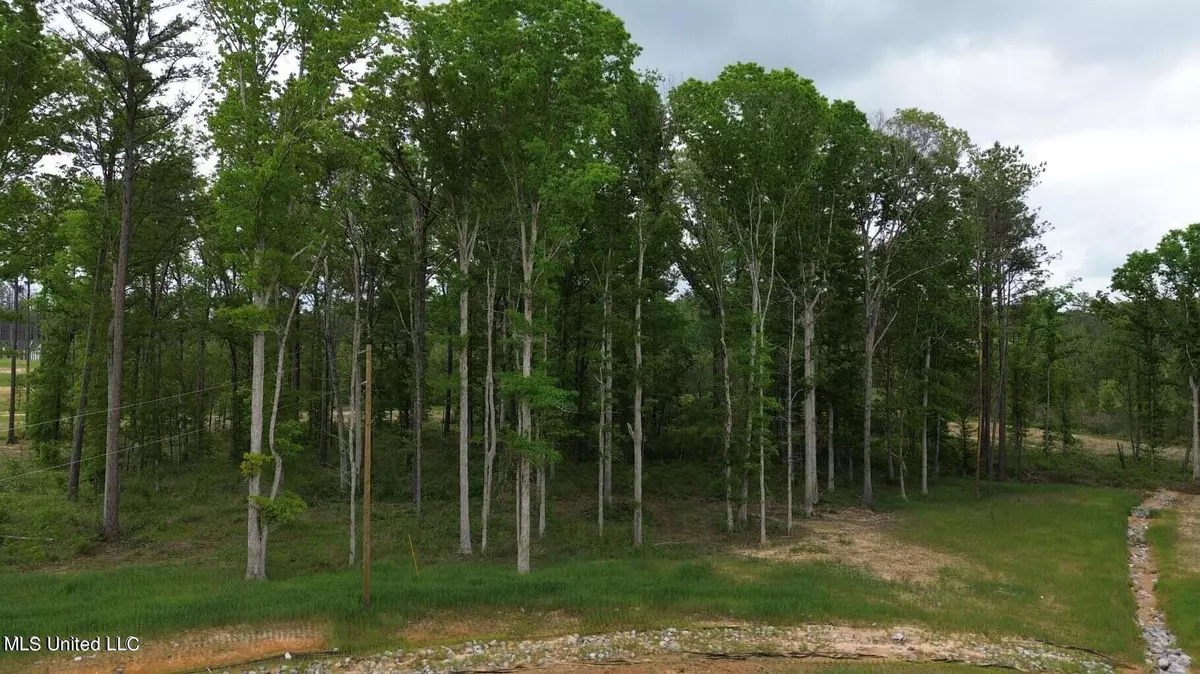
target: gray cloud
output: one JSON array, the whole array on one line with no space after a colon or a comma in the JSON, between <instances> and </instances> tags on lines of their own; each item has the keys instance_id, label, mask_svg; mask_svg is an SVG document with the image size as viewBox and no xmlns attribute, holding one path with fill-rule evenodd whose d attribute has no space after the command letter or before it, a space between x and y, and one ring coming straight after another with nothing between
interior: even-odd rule
<instances>
[{"instance_id":1,"label":"gray cloud","mask_svg":"<svg viewBox=\"0 0 1200 674\"><path fill-rule=\"evenodd\" d=\"M843 0L602 0L602 4L624 19L636 42L645 48L646 63L667 73L711 78L726 64L739 60L753 60L774 68L786 65L819 82L855 74L892 55L966 39L979 44L1022 42L1049 45L1067 61L1099 61L1134 68L1154 67L1195 45L1196 26L1200 26L1200 3L1185 0Z\"/></svg>"},{"instance_id":2,"label":"gray cloud","mask_svg":"<svg viewBox=\"0 0 1200 674\"><path fill-rule=\"evenodd\" d=\"M1105 286L1112 271L1131 250L1153 247L1166 230L1200 220L1200 210L1192 196L1200 179L1200 94L1200 2L1189 0L910 0L601 0L624 20L634 40L645 49L640 63L677 82L689 77L712 78L727 64L752 60L768 67L788 67L813 80L826 96L853 99L866 111L918 107L938 113L982 143L1020 144L1031 161L1047 163L1047 173L1032 199L1054 227L1045 242L1062 256L1052 266L1055 283L1082 276L1079 289L1094 291Z\"/></svg>"}]
</instances>

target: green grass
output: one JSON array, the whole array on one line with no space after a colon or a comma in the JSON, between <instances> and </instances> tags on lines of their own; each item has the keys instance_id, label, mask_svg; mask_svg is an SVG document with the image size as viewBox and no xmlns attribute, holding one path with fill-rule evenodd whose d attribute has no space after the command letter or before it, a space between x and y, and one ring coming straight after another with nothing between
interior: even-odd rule
<instances>
[{"instance_id":1,"label":"green grass","mask_svg":"<svg viewBox=\"0 0 1200 674\"><path fill-rule=\"evenodd\" d=\"M1141 652L1140 637L1130 618L1135 613L1135 600L1127 588L1125 516L1139 500L1136 493L1120 490L1054 485L1005 485L995 487L982 503L970 504L969 484L961 483L932 490L929 500L913 503L902 528L903 536L910 541L968 559L987 570L982 574L970 569L952 569L942 572L946 583L963 587L959 609L986 626L985 632L1020 634L1127 656L1136 662Z\"/></svg>"},{"instance_id":2,"label":"green grass","mask_svg":"<svg viewBox=\"0 0 1200 674\"><path fill-rule=\"evenodd\" d=\"M1164 511L1153 520L1147 532L1147 539L1151 543L1160 574L1156 592L1160 607L1164 612L1168 623L1178 639L1179 646L1194 657L1200 652L1200 602L1200 573L1194 572L1195 560L1188 561L1181 558L1179 542L1178 513L1174 511Z\"/></svg>"},{"instance_id":3,"label":"green grass","mask_svg":"<svg viewBox=\"0 0 1200 674\"><path fill-rule=\"evenodd\" d=\"M578 619L584 631L679 626L704 620L736 620L781 625L817 622L864 624L920 623L941 630L1033 637L1095 649L1134 663L1142 657L1125 567L1124 520L1138 495L1118 489L1045 485L997 485L981 503L974 500L970 482L947 478L934 484L929 497L902 502L892 487L879 488L880 509L896 513L895 535L963 560L932 585L886 582L848 566L829 563L773 563L735 557L729 548L754 545L757 531L725 534L717 468L698 465L649 465L646 474L648 547L641 551L631 549L627 495L619 491L602 541L595 535L592 465L560 466L551 483L547 538L534 544L534 572L525 578L515 574L511 480L500 484L490 532L493 547L486 559L458 559L453 451L430 437L424 514L418 522L408 500L407 474L384 431L376 469L374 611L365 615L359 607L360 573L347 568L347 506L337 489L337 468L321 468L310 458L293 459L286 480L311 506L297 521L271 530L267 583L245 583L245 494L234 463L218 455L180 468L148 463L139 471L136 457L124 478L121 543L103 546L97 540L100 497L93 482L85 482L78 504L65 502L65 474L53 470L0 484L0 533L55 540L0 541L0 623L7 633L126 633L150 636L243 622L320 621L330 624L336 644L349 649L374 649L396 642L398 630L413 619L466 615L540 615L555 611ZM822 508L836 509L857 503L858 489L844 486L823 497ZM30 460L0 467L0 476L37 468ZM771 538L789 548L803 539L787 539L772 521ZM416 549L420 573L414 570L411 549Z\"/></svg>"}]
</instances>

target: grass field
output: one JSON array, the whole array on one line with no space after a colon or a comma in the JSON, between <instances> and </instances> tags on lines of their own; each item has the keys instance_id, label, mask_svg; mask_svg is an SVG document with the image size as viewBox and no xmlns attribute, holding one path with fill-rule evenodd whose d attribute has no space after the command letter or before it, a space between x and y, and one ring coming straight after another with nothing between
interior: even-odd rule
<instances>
[{"instance_id":1,"label":"grass field","mask_svg":"<svg viewBox=\"0 0 1200 674\"><path fill-rule=\"evenodd\" d=\"M416 520L399 469L383 455L376 474L374 608L368 615L359 608L360 572L348 567L347 508L336 489L336 470L299 462L288 472L288 484L311 504L298 520L272 531L266 583L244 583L246 496L233 463L213 457L196 466L129 472L122 499L123 542L105 547L96 539L100 496L87 484L78 504L66 503L62 471L47 471L0 483L0 532L29 538L0 542L0 621L10 633L124 633L165 635L208 626L316 621L344 648L367 650L395 643L405 624L459 615L502 616L504 634L538 633L554 615L568 632L661 627L727 620L780 625L822 622L856 625L907 623L954 632L970 631L992 636L1016 635L1091 648L1131 663L1140 660L1141 647L1126 577L1124 519L1140 496L1131 491L1085 486L996 484L984 500L975 502L969 481L946 479L935 483L928 498L901 502L893 488L882 488L880 534L905 558L947 560L926 583L889 580L859 566L832 561L752 559L738 553L757 542L754 533L722 533L722 503L693 496L698 491L720 492L715 469L692 465L647 467L648 546L638 552L629 547L628 505L617 503L602 541L596 535L592 502L562 498L561 493L591 493L592 466L560 466L549 488L548 532L534 547L534 573L524 577L515 574L511 482L500 485L490 533L494 547L484 559L457 558L457 506L450 491L451 452L431 450L424 514ZM822 501L821 515L836 518L857 501L857 489L844 486ZM771 510L771 537L786 549L803 549L809 539L803 524L789 539L780 528L781 511ZM38 468L34 462L10 460L1 470L11 476Z\"/></svg>"}]
</instances>

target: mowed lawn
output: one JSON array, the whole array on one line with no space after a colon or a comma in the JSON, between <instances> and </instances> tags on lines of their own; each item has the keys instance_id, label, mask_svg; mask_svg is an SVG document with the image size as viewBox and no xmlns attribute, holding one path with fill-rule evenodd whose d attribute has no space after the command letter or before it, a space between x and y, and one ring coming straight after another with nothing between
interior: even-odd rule
<instances>
[{"instance_id":1,"label":"mowed lawn","mask_svg":"<svg viewBox=\"0 0 1200 674\"><path fill-rule=\"evenodd\" d=\"M145 637L234 624L304 621L327 625L333 644L349 650L369 650L395 644L400 629L414 620L452 616L516 616L509 636L518 636L545 615L569 616L573 632L664 627L728 620L785 626L813 622L871 625L921 624L942 631L1021 636L1094 649L1126 662L1140 662L1142 649L1126 574L1125 519L1140 495L1126 490L1048 485L1002 485L977 502L967 481L947 480L934 485L929 497L902 502L885 489L879 509L891 512L889 533L906 546L934 551L954 561L931 582L888 582L857 567L826 561L761 561L732 553L753 545L754 533L721 533L721 502L681 498L666 485L696 484L690 468L656 467L650 470L648 545L638 552L629 548L628 513L617 505L604 540L597 539L591 502L553 501L545 540L535 543L534 572L520 577L513 564L511 495L503 488L492 521L493 549L485 559L462 560L454 556L457 508L449 493L430 497L420 522L386 481L376 512L373 611L360 609L360 572L347 566L346 506L334 495L306 494L311 509L272 533L267 583L244 582L245 493L216 470L191 471L186 480L132 481L122 500L126 541L111 547L95 541L99 496L87 488L79 504L67 504L60 494L61 476L53 472L0 484L0 533L11 528L56 541L9 541L0 545L0 623L7 634L134 634ZM822 507L835 510L855 502L857 491L843 487ZM560 467L558 481L589 480L590 467ZM771 531L774 542L787 544L783 531ZM294 473L288 478L302 488L306 478Z\"/></svg>"}]
</instances>

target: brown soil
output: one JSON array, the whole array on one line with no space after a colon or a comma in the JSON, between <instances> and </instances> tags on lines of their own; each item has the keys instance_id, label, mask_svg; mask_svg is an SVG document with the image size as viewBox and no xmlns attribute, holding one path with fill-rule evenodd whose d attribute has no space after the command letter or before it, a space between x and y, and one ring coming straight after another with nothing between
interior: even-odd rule
<instances>
[{"instance_id":1,"label":"brown soil","mask_svg":"<svg viewBox=\"0 0 1200 674\"><path fill-rule=\"evenodd\" d=\"M764 548L751 548L738 551L742 555L760 559L788 562L803 561L820 561L849 564L888 581L932 583L937 581L942 567L962 567L969 563L962 559L901 540L894 532L895 519L891 516L860 509L848 509L833 513L818 513L813 520L796 520L792 537L784 543Z\"/></svg>"},{"instance_id":2,"label":"brown soil","mask_svg":"<svg viewBox=\"0 0 1200 674\"><path fill-rule=\"evenodd\" d=\"M397 635L404 643L424 646L456 644L471 640L489 640L495 638L510 638L514 635L532 639L547 638L581 630L581 620L558 611L539 615L499 613L488 616L454 617L424 619L408 623Z\"/></svg>"},{"instance_id":3,"label":"brown soil","mask_svg":"<svg viewBox=\"0 0 1200 674\"><path fill-rule=\"evenodd\" d=\"M137 651L128 653L104 653L94 656L84 656L78 663L71 657L58 656L24 663L19 671L32 673L57 674L68 671L74 674L110 674L119 671L123 674L163 674L230 667L257 660L282 657L286 652L295 654L325 650L326 646L325 630L317 626L297 624L268 627L238 626L216 630L198 631L168 639L145 640Z\"/></svg>"}]
</instances>

